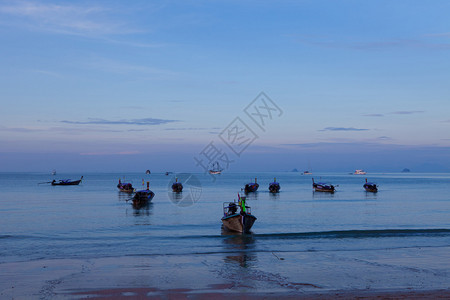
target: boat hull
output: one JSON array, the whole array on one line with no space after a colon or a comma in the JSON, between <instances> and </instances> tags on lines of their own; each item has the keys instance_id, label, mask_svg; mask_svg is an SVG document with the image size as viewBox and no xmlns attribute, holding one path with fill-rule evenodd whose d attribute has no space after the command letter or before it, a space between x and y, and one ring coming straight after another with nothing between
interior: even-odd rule
<instances>
[{"instance_id":1,"label":"boat hull","mask_svg":"<svg viewBox=\"0 0 450 300\"><path fill-rule=\"evenodd\" d=\"M51 185L55 186L58 185L79 185L81 182L83 178L83 176L80 180L70 181L58 181L58 182L54 180L55 181L51 182Z\"/></svg>"},{"instance_id":2,"label":"boat hull","mask_svg":"<svg viewBox=\"0 0 450 300\"><path fill-rule=\"evenodd\" d=\"M321 192L334 193L335 191L335 190L334 186L326 186L318 184L314 184L313 187L316 192Z\"/></svg>"},{"instance_id":3,"label":"boat hull","mask_svg":"<svg viewBox=\"0 0 450 300\"><path fill-rule=\"evenodd\" d=\"M271 183L269 186L269 192L274 193L278 193L280 189L280 185L277 183Z\"/></svg>"},{"instance_id":4,"label":"boat hull","mask_svg":"<svg viewBox=\"0 0 450 300\"><path fill-rule=\"evenodd\" d=\"M244 188L244 192L246 193L255 192L258 190L259 186L259 184L255 183L251 183L253 184L246 184Z\"/></svg>"},{"instance_id":5,"label":"boat hull","mask_svg":"<svg viewBox=\"0 0 450 300\"><path fill-rule=\"evenodd\" d=\"M376 193L378 192L378 188L374 185L365 184L364 187L365 191L368 192Z\"/></svg>"},{"instance_id":6,"label":"boat hull","mask_svg":"<svg viewBox=\"0 0 450 300\"><path fill-rule=\"evenodd\" d=\"M178 193L182 192L183 188L182 184L177 182L178 183L174 183L172 186L172 191Z\"/></svg>"},{"instance_id":7,"label":"boat hull","mask_svg":"<svg viewBox=\"0 0 450 300\"><path fill-rule=\"evenodd\" d=\"M222 222L226 230L233 231L243 233L248 233L252 227L257 218L255 216L248 214L233 214L235 215L227 216L222 218Z\"/></svg>"},{"instance_id":8,"label":"boat hull","mask_svg":"<svg viewBox=\"0 0 450 300\"><path fill-rule=\"evenodd\" d=\"M148 190L143 190L145 191L137 191L132 200L133 204L133 206L138 207L145 205L152 201L152 200L155 195L152 191Z\"/></svg>"}]
</instances>

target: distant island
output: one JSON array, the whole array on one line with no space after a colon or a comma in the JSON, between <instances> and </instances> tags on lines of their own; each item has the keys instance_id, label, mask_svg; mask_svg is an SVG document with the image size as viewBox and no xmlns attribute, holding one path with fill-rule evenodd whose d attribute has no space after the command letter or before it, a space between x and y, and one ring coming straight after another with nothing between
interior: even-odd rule
<instances>
[{"instance_id":1,"label":"distant island","mask_svg":"<svg viewBox=\"0 0 450 300\"><path fill-rule=\"evenodd\" d=\"M291 172L299 172L298 169L294 168Z\"/></svg>"},{"instance_id":2,"label":"distant island","mask_svg":"<svg viewBox=\"0 0 450 300\"><path fill-rule=\"evenodd\" d=\"M402 171L402 173L409 173L410 171L410 169L406 168L405 167Z\"/></svg>"}]
</instances>

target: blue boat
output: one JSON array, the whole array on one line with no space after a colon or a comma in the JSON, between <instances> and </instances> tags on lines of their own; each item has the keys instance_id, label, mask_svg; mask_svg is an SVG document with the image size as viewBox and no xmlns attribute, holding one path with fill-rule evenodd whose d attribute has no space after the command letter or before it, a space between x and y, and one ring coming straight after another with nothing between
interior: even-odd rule
<instances>
[{"instance_id":1,"label":"blue boat","mask_svg":"<svg viewBox=\"0 0 450 300\"><path fill-rule=\"evenodd\" d=\"M270 183L269 186L269 192L272 193L278 193L280 189L280 186L278 182L276 182L276 178L274 178L274 182Z\"/></svg>"},{"instance_id":2,"label":"blue boat","mask_svg":"<svg viewBox=\"0 0 450 300\"><path fill-rule=\"evenodd\" d=\"M376 192L378 192L378 188L377 184L370 182L367 181L367 177L365 180L366 182L363 186L366 192L378 193Z\"/></svg>"},{"instance_id":3,"label":"blue boat","mask_svg":"<svg viewBox=\"0 0 450 300\"><path fill-rule=\"evenodd\" d=\"M253 183L247 183L244 188L244 192L246 193L255 192L258 190L259 186L259 184L257 182L257 178L255 178L255 182Z\"/></svg>"},{"instance_id":4,"label":"blue boat","mask_svg":"<svg viewBox=\"0 0 450 300\"><path fill-rule=\"evenodd\" d=\"M316 192L323 192L334 193L335 191L335 186L334 186L331 184L326 183L322 182L317 182L317 184L314 180L314 178L312 178L313 183L313 187Z\"/></svg>"},{"instance_id":5,"label":"blue boat","mask_svg":"<svg viewBox=\"0 0 450 300\"><path fill-rule=\"evenodd\" d=\"M133 202L133 206L136 207L140 207L146 205L150 202L151 202L153 198L155 195L149 188L149 182L147 182L147 189L145 190L140 190L136 192L132 200Z\"/></svg>"}]
</instances>

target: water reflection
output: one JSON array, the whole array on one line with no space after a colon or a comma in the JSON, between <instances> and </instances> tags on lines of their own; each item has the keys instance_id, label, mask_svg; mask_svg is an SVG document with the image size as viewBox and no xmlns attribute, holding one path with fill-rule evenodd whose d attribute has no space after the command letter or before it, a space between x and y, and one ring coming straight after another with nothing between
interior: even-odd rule
<instances>
[{"instance_id":1,"label":"water reflection","mask_svg":"<svg viewBox=\"0 0 450 300\"><path fill-rule=\"evenodd\" d=\"M277 193L269 193L269 196L271 200L278 200L280 198L280 194L279 192Z\"/></svg>"},{"instance_id":2,"label":"water reflection","mask_svg":"<svg viewBox=\"0 0 450 300\"><path fill-rule=\"evenodd\" d=\"M241 267L246 268L251 267L256 260L256 254L252 251L255 247L255 242L254 238L252 234L239 234L235 233L222 229L222 235L227 237L223 239L224 247L226 255L224 261L227 265L231 264L227 267L231 267L237 264Z\"/></svg>"},{"instance_id":3,"label":"water reflection","mask_svg":"<svg viewBox=\"0 0 450 300\"><path fill-rule=\"evenodd\" d=\"M143 216L149 216L153 214L153 203L151 202L147 202L146 204L136 205L131 202L132 211L132 215L136 217ZM128 208L127 211L127 215L129 211L129 209Z\"/></svg>"},{"instance_id":4,"label":"water reflection","mask_svg":"<svg viewBox=\"0 0 450 300\"><path fill-rule=\"evenodd\" d=\"M252 192L248 193L245 194L247 200L258 200L259 194L259 193L257 190L256 192Z\"/></svg>"}]
</instances>

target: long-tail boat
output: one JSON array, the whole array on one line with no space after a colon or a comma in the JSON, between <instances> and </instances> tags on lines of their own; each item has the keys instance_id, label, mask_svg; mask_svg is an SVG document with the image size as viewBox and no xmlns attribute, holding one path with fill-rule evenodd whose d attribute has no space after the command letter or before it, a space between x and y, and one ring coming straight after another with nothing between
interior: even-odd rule
<instances>
[{"instance_id":1,"label":"long-tail boat","mask_svg":"<svg viewBox=\"0 0 450 300\"><path fill-rule=\"evenodd\" d=\"M366 192L378 193L376 192L378 192L378 188L377 184L370 182L367 181L367 177L365 180L365 184L363 186Z\"/></svg>"},{"instance_id":2,"label":"long-tail boat","mask_svg":"<svg viewBox=\"0 0 450 300\"><path fill-rule=\"evenodd\" d=\"M242 197L238 194L239 201L236 203L235 201L228 203L226 201L223 205L223 211L224 215L221 220L225 229L232 231L243 233L248 233L252 227L257 218L251 214L251 208L246 205L246 196ZM238 208L241 210L238 212Z\"/></svg>"},{"instance_id":3,"label":"long-tail boat","mask_svg":"<svg viewBox=\"0 0 450 300\"><path fill-rule=\"evenodd\" d=\"M83 176L80 176L82 177L78 180L72 180L68 179L60 180L59 181L53 180L51 183L51 185L55 186L56 185L79 185L81 182L83 178Z\"/></svg>"},{"instance_id":4,"label":"long-tail boat","mask_svg":"<svg viewBox=\"0 0 450 300\"><path fill-rule=\"evenodd\" d=\"M132 185L131 183L120 182L122 181L119 178L119 182L117 186L117 187L121 193L122 192L129 193L133 193L135 190Z\"/></svg>"},{"instance_id":5,"label":"long-tail boat","mask_svg":"<svg viewBox=\"0 0 450 300\"><path fill-rule=\"evenodd\" d=\"M178 178L176 178L176 180L172 185L172 191L177 193L181 193L183 189L183 185L179 182L178 183Z\"/></svg>"},{"instance_id":6,"label":"long-tail boat","mask_svg":"<svg viewBox=\"0 0 450 300\"><path fill-rule=\"evenodd\" d=\"M276 180L276 178L274 178L274 181L269 184L269 192L272 193L278 193L280 189L280 185L279 184Z\"/></svg>"},{"instance_id":7,"label":"long-tail boat","mask_svg":"<svg viewBox=\"0 0 450 300\"><path fill-rule=\"evenodd\" d=\"M312 178L313 183L313 187L315 191L320 192L325 192L334 193L335 191L335 186L334 186L331 184L326 183L322 182L317 182L317 184L314 180L314 178Z\"/></svg>"},{"instance_id":8,"label":"long-tail boat","mask_svg":"<svg viewBox=\"0 0 450 300\"><path fill-rule=\"evenodd\" d=\"M153 198L155 195L149 188L149 182L147 182L147 189L145 190L140 190L136 192L132 200L133 202L133 206L138 207L148 204Z\"/></svg>"},{"instance_id":9,"label":"long-tail boat","mask_svg":"<svg viewBox=\"0 0 450 300\"><path fill-rule=\"evenodd\" d=\"M258 190L259 186L259 184L257 182L257 178L255 178L255 182L254 183L250 182L252 183L247 183L244 188L244 192L246 193L255 192Z\"/></svg>"}]
</instances>

